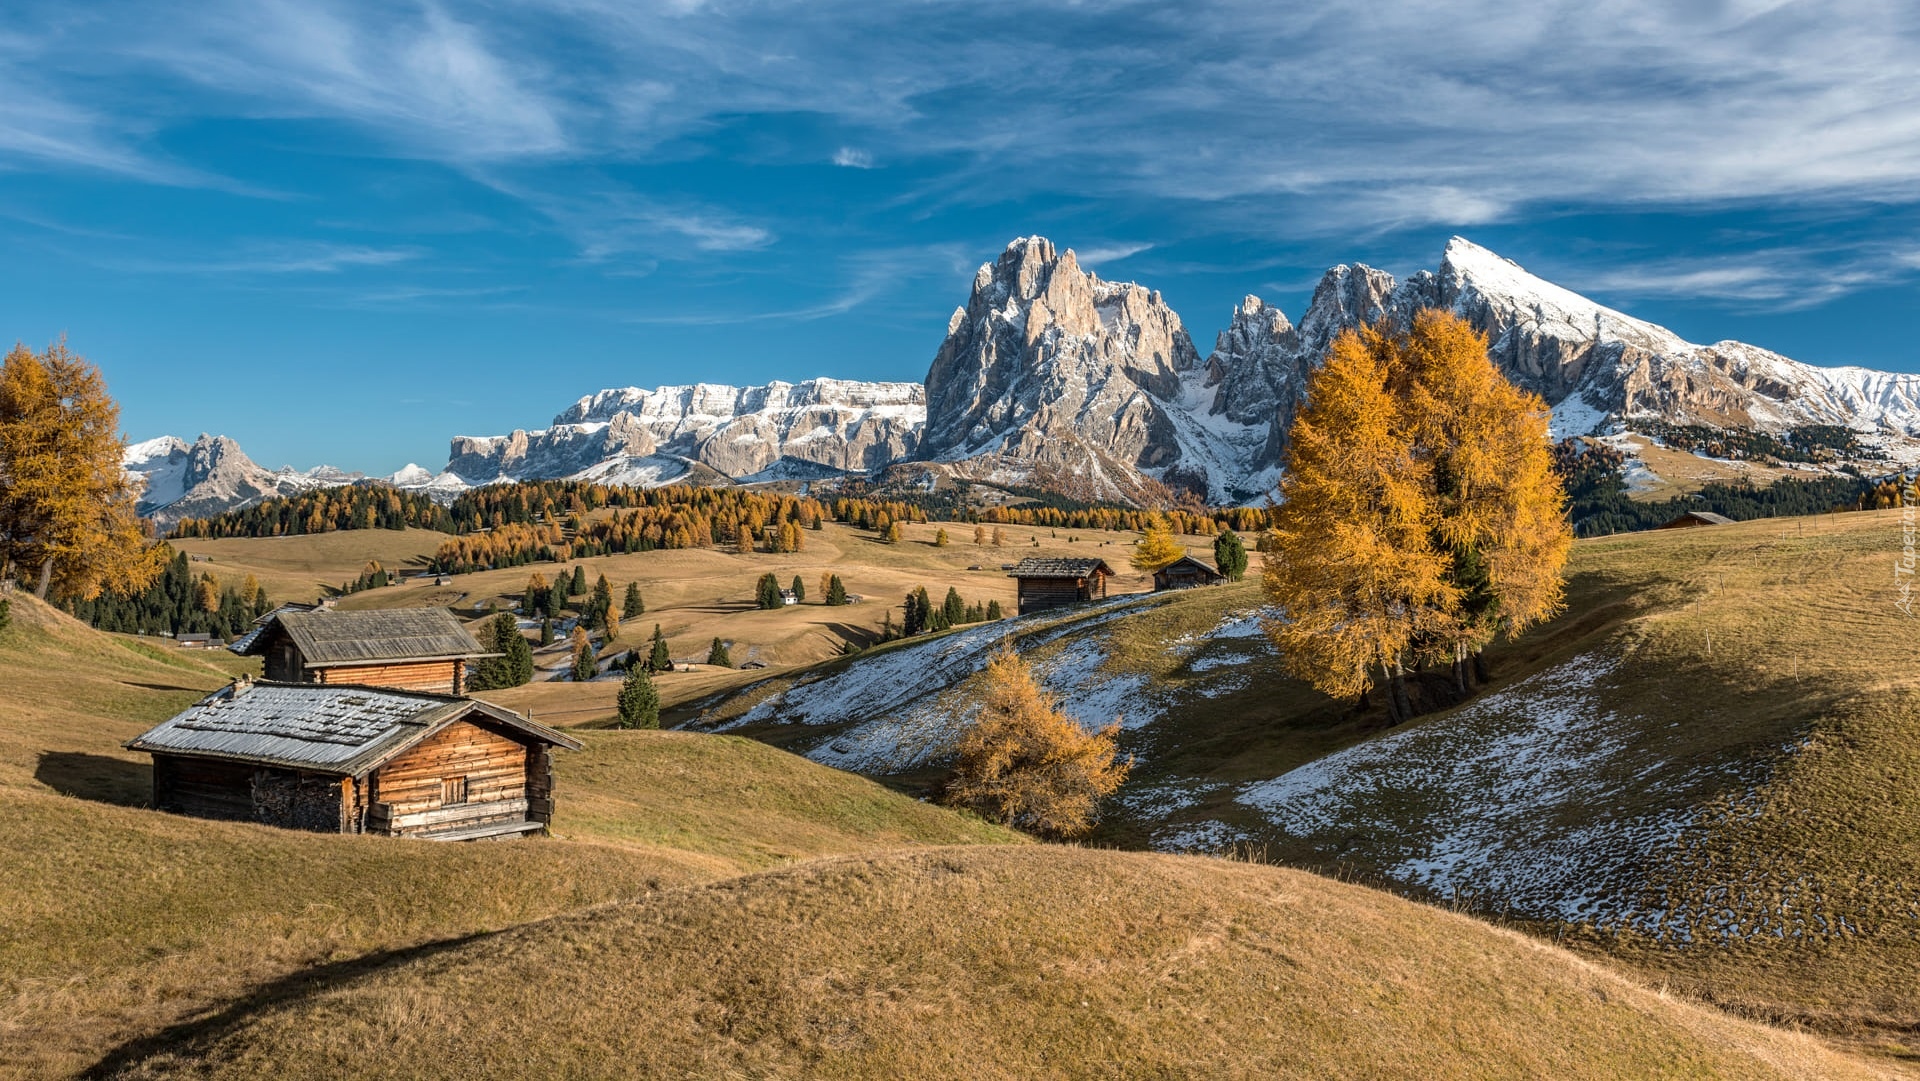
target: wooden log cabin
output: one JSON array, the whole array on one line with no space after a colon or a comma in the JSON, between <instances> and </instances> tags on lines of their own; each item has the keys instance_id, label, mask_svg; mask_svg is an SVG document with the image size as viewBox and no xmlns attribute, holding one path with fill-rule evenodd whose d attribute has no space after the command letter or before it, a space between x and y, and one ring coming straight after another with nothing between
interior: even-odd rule
<instances>
[{"instance_id":1,"label":"wooden log cabin","mask_svg":"<svg viewBox=\"0 0 1920 1081\"><path fill-rule=\"evenodd\" d=\"M234 644L235 653L263 657L265 680L290 683L352 684L452 695L464 694L467 665L473 660L494 655L487 653L451 613L439 608L392 609L343 612L320 607L309 611L283 610L272 614L259 628Z\"/></svg>"},{"instance_id":2,"label":"wooden log cabin","mask_svg":"<svg viewBox=\"0 0 1920 1081\"><path fill-rule=\"evenodd\" d=\"M577 750L582 744L556 731L483 701L338 684L253 683L243 680L216 692L124 746L153 756L153 800L156 808L200 817L247 821L316 832L383 835L438 840L476 840L546 833L554 808L551 753L555 747Z\"/></svg>"},{"instance_id":3,"label":"wooden log cabin","mask_svg":"<svg viewBox=\"0 0 1920 1081\"><path fill-rule=\"evenodd\" d=\"M1029 557L1018 563L1008 575L1017 580L1017 614L1024 614L1107 597L1107 580L1115 575L1104 561L1097 558L1061 558Z\"/></svg>"},{"instance_id":4,"label":"wooden log cabin","mask_svg":"<svg viewBox=\"0 0 1920 1081\"><path fill-rule=\"evenodd\" d=\"M1189 588L1220 583L1225 579L1216 569L1191 556L1183 556L1179 560L1153 573L1153 586L1155 591Z\"/></svg>"}]
</instances>

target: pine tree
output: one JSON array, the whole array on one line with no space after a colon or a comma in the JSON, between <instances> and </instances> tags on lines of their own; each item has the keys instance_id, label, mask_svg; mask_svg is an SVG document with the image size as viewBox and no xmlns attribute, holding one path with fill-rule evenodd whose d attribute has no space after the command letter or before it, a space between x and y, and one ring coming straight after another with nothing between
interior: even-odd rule
<instances>
[{"instance_id":1,"label":"pine tree","mask_svg":"<svg viewBox=\"0 0 1920 1081\"><path fill-rule=\"evenodd\" d=\"M1243 540L1231 529L1216 536L1214 547L1216 569L1230 581L1241 581L1248 566L1248 559Z\"/></svg>"},{"instance_id":2,"label":"pine tree","mask_svg":"<svg viewBox=\"0 0 1920 1081\"><path fill-rule=\"evenodd\" d=\"M945 621L948 626L958 625L966 622L966 604L955 588L951 586L943 601L942 610Z\"/></svg>"},{"instance_id":3,"label":"pine tree","mask_svg":"<svg viewBox=\"0 0 1920 1081\"><path fill-rule=\"evenodd\" d=\"M540 629L540 644L544 647L552 644L555 640L554 623L552 617L542 618Z\"/></svg>"},{"instance_id":4,"label":"pine tree","mask_svg":"<svg viewBox=\"0 0 1920 1081\"><path fill-rule=\"evenodd\" d=\"M649 669L654 672L664 672L672 670L672 662L667 642L662 632L660 625L656 624L653 634L648 664Z\"/></svg>"},{"instance_id":5,"label":"pine tree","mask_svg":"<svg viewBox=\"0 0 1920 1081\"><path fill-rule=\"evenodd\" d=\"M800 575L795 574L791 583L791 591L794 597L796 603L804 603L806 596L804 584Z\"/></svg>"},{"instance_id":6,"label":"pine tree","mask_svg":"<svg viewBox=\"0 0 1920 1081\"><path fill-rule=\"evenodd\" d=\"M118 432L119 411L97 369L59 342L37 354L18 344L0 363L0 580L13 579L17 568L32 573L35 595L93 600L105 589L126 597L144 589L162 572L168 556L159 545L150 545L134 510L139 490L120 467L124 446Z\"/></svg>"},{"instance_id":7,"label":"pine tree","mask_svg":"<svg viewBox=\"0 0 1920 1081\"><path fill-rule=\"evenodd\" d=\"M988 601L985 617L987 621L995 621L1003 618L1003 611L997 599Z\"/></svg>"},{"instance_id":8,"label":"pine tree","mask_svg":"<svg viewBox=\"0 0 1920 1081\"><path fill-rule=\"evenodd\" d=\"M1135 569L1150 574L1165 568L1185 556L1185 549L1172 535L1164 525L1156 521L1149 525L1141 539L1135 543L1130 562Z\"/></svg>"},{"instance_id":9,"label":"pine tree","mask_svg":"<svg viewBox=\"0 0 1920 1081\"><path fill-rule=\"evenodd\" d=\"M529 617L541 612L547 605L549 589L543 575L536 573L530 576L523 592L522 603L522 612Z\"/></svg>"},{"instance_id":10,"label":"pine tree","mask_svg":"<svg viewBox=\"0 0 1920 1081\"><path fill-rule=\"evenodd\" d=\"M593 589L588 610L590 614L590 623L604 627L612 611L613 596L611 586L604 574L598 576Z\"/></svg>"},{"instance_id":11,"label":"pine tree","mask_svg":"<svg viewBox=\"0 0 1920 1081\"><path fill-rule=\"evenodd\" d=\"M508 679L507 686L520 686L531 682L535 668L531 648L511 615L503 615L496 618L496 626L500 628L497 649L506 654L504 671Z\"/></svg>"},{"instance_id":12,"label":"pine tree","mask_svg":"<svg viewBox=\"0 0 1920 1081\"><path fill-rule=\"evenodd\" d=\"M557 578L548 595L545 610L550 617L561 618L566 609L569 598L567 593L568 583L568 577L563 574Z\"/></svg>"},{"instance_id":13,"label":"pine tree","mask_svg":"<svg viewBox=\"0 0 1920 1081\"><path fill-rule=\"evenodd\" d=\"M777 576L772 572L766 572L759 578L756 589L756 604L762 610L778 610L784 606L781 590Z\"/></svg>"},{"instance_id":14,"label":"pine tree","mask_svg":"<svg viewBox=\"0 0 1920 1081\"><path fill-rule=\"evenodd\" d=\"M567 593L568 597L585 595L587 591L587 582L584 568L580 566L574 566L571 577L568 581Z\"/></svg>"},{"instance_id":15,"label":"pine tree","mask_svg":"<svg viewBox=\"0 0 1920 1081\"><path fill-rule=\"evenodd\" d=\"M986 666L984 699L979 715L958 741L955 770L944 797L950 805L969 808L993 820L1044 835L1065 838L1086 834L1098 821L1100 801L1116 792L1129 774L1133 760L1117 754L1118 720L1092 734L1058 709L1058 699L1038 685L1026 664L1006 642Z\"/></svg>"},{"instance_id":16,"label":"pine tree","mask_svg":"<svg viewBox=\"0 0 1920 1081\"><path fill-rule=\"evenodd\" d=\"M829 577L825 602L829 606L845 606L848 602L847 594L841 579L836 574Z\"/></svg>"},{"instance_id":17,"label":"pine tree","mask_svg":"<svg viewBox=\"0 0 1920 1081\"><path fill-rule=\"evenodd\" d=\"M631 620L644 614L645 606L637 582L630 582L626 589L621 613L622 619Z\"/></svg>"},{"instance_id":18,"label":"pine tree","mask_svg":"<svg viewBox=\"0 0 1920 1081\"><path fill-rule=\"evenodd\" d=\"M621 729L657 729L659 725L660 702L658 692L645 666L629 665L617 699L618 724Z\"/></svg>"},{"instance_id":19,"label":"pine tree","mask_svg":"<svg viewBox=\"0 0 1920 1081\"><path fill-rule=\"evenodd\" d=\"M728 647L717 635L712 641L707 661L707 665L728 668L733 666Z\"/></svg>"}]
</instances>

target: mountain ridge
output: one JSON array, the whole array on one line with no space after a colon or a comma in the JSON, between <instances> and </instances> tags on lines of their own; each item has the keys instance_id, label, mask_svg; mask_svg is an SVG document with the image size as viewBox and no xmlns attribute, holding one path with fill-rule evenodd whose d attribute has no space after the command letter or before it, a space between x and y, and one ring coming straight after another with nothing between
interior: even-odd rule
<instances>
[{"instance_id":1,"label":"mountain ridge","mask_svg":"<svg viewBox=\"0 0 1920 1081\"><path fill-rule=\"evenodd\" d=\"M1488 336L1493 360L1510 379L1548 402L1554 437L1618 435L1638 425L1701 425L1774 431L1805 425L1849 427L1878 461L1920 465L1920 375L1807 364L1731 339L1702 345L1554 284L1462 236L1449 239L1437 267L1400 278L1362 263L1338 264L1324 272L1298 322L1256 294L1243 297L1205 359L1161 293L1137 282L1106 282L1042 236L1023 236L979 269L921 383L813 379L741 387L711 383L602 389L558 411L546 428L451 438L447 466L436 473L412 464L380 481L449 500L468 487L509 480L572 479L643 485L831 479L905 466L927 476L1055 488L1079 497L1149 504L1184 489L1215 503L1258 502L1277 484L1291 422L1312 371L1340 331L1384 319L1403 326L1422 307L1453 311ZM142 511L166 522L358 475L328 469L263 471L226 439L189 470L185 442L164 437L128 448L128 468L149 478Z\"/></svg>"}]
</instances>

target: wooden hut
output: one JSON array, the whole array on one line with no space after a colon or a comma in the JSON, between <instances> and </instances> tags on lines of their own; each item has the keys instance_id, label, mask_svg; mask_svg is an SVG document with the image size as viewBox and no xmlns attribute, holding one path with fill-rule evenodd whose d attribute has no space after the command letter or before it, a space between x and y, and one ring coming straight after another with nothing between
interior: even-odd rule
<instances>
[{"instance_id":1,"label":"wooden hut","mask_svg":"<svg viewBox=\"0 0 1920 1081\"><path fill-rule=\"evenodd\" d=\"M1107 579L1113 577L1114 571L1098 558L1064 558L1028 557L1014 566L1007 576L1017 579L1017 614L1023 614L1103 598L1107 595Z\"/></svg>"},{"instance_id":2,"label":"wooden hut","mask_svg":"<svg viewBox=\"0 0 1920 1081\"><path fill-rule=\"evenodd\" d=\"M474 840L545 832L553 814L551 748L580 749L578 741L503 709L470 699L333 684L255 683L243 680L216 692L124 746L152 754L154 806L199 817L239 820L317 832L364 833L438 840Z\"/></svg>"},{"instance_id":3,"label":"wooden hut","mask_svg":"<svg viewBox=\"0 0 1920 1081\"><path fill-rule=\"evenodd\" d=\"M1654 526L1655 529L1692 529L1705 525L1732 525L1734 520L1723 514L1716 514L1709 510L1691 510L1665 525Z\"/></svg>"},{"instance_id":4,"label":"wooden hut","mask_svg":"<svg viewBox=\"0 0 1920 1081\"><path fill-rule=\"evenodd\" d=\"M1225 578L1216 569L1191 556L1184 556L1175 562L1153 573L1153 586L1155 591L1219 584Z\"/></svg>"},{"instance_id":5,"label":"wooden hut","mask_svg":"<svg viewBox=\"0 0 1920 1081\"><path fill-rule=\"evenodd\" d=\"M490 656L452 614L440 608L389 609L345 612L324 608L308 611L280 611L233 649L242 655L263 656L266 680L291 683L354 684L455 695L464 693L466 666L474 659Z\"/></svg>"}]
</instances>

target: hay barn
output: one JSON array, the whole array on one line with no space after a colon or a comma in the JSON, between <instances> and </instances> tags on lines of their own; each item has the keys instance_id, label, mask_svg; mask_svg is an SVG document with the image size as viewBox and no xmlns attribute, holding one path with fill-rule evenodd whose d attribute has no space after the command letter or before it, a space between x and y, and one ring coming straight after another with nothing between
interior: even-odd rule
<instances>
[{"instance_id":1,"label":"hay barn","mask_svg":"<svg viewBox=\"0 0 1920 1081\"><path fill-rule=\"evenodd\" d=\"M392 609L344 612L323 608L307 611L281 610L232 647L238 654L264 657L264 677L271 681L290 683L355 684L450 695L464 694L466 670L472 660L490 656L452 614L439 608Z\"/></svg>"},{"instance_id":2,"label":"hay barn","mask_svg":"<svg viewBox=\"0 0 1920 1081\"><path fill-rule=\"evenodd\" d=\"M1014 565L1008 576L1017 579L1017 614L1024 614L1107 597L1107 580L1115 574L1104 561L1096 558L1062 558L1030 557Z\"/></svg>"},{"instance_id":3,"label":"hay barn","mask_svg":"<svg viewBox=\"0 0 1920 1081\"><path fill-rule=\"evenodd\" d=\"M438 840L474 840L546 832L553 812L552 748L580 749L578 741L509 711L475 700L346 685L255 683L242 680L222 689L125 745L153 756L153 798L156 808L199 817L247 821L316 832L389 835Z\"/></svg>"}]
</instances>

